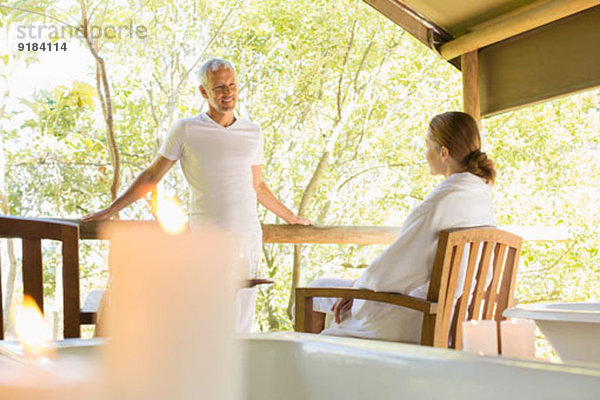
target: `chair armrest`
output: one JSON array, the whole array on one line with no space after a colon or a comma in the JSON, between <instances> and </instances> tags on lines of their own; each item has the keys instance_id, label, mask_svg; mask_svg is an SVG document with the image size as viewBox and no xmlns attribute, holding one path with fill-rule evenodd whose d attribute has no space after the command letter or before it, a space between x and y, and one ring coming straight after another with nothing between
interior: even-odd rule
<instances>
[{"instance_id":1,"label":"chair armrest","mask_svg":"<svg viewBox=\"0 0 600 400\"><path fill-rule=\"evenodd\" d=\"M296 288L295 296L296 300L296 311L295 330L301 332L311 332L309 315L313 313L312 304L313 297L325 297L348 298L376 301L408 308L422 312L426 314L435 314L437 311L437 303L432 303L424 299L411 296L399 293L387 292L378 292L366 289L346 288Z\"/></svg>"}]
</instances>

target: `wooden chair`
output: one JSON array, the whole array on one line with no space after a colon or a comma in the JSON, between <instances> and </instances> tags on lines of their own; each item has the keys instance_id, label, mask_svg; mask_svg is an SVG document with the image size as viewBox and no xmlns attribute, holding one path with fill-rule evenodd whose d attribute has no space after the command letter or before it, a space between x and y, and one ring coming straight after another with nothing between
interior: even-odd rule
<instances>
[{"instance_id":1,"label":"wooden chair","mask_svg":"<svg viewBox=\"0 0 600 400\"><path fill-rule=\"evenodd\" d=\"M41 239L47 239L56 240L62 242L62 264L64 323L64 338L75 338L80 337L80 324L93 323L93 313L80 313L79 270L79 227L76 223L61 222L48 220L7 216L0 216L0 237L22 239L22 262L23 288L24 294L30 295L37 303L41 310L43 310L43 276ZM4 328L1 286L0 287L0 339L3 339Z\"/></svg>"},{"instance_id":2,"label":"wooden chair","mask_svg":"<svg viewBox=\"0 0 600 400\"><path fill-rule=\"evenodd\" d=\"M486 227L478 227L445 231L441 232L435 257L427 299L418 298L403 294L348 288L296 288L296 316L295 331L318 333L323 329L323 314L312 310L313 297L337 297L362 299L392 304L409 308L423 313L421 344L436 347L461 349L462 343L462 320L503 320L502 312L514 303L514 293L517 269L522 241L519 236L497 229ZM470 245L462 293L455 304L454 299L464 251ZM492 278L486 287L489 267L492 268Z\"/></svg>"}]
</instances>

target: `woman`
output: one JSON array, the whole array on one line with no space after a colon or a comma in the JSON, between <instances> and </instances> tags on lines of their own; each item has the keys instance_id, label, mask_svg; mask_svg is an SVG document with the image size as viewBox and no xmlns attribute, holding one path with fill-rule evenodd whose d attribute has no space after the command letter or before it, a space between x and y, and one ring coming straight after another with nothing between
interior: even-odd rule
<instances>
[{"instance_id":1,"label":"woman","mask_svg":"<svg viewBox=\"0 0 600 400\"><path fill-rule=\"evenodd\" d=\"M356 288L403 293L422 298L426 297L440 231L460 227L495 226L489 188L494 181L496 173L493 162L481 150L481 142L477 123L470 115L460 112L447 112L436 116L430 122L426 138L427 150L426 156L432 175L442 175L446 177L406 219L395 242L373 261L358 280L320 279L313 282L310 287L352 286ZM331 327L322 333L331 335L348 336L419 343L422 313L397 306L361 300L317 298L314 303L314 311L334 313L334 322Z\"/></svg>"}]
</instances>

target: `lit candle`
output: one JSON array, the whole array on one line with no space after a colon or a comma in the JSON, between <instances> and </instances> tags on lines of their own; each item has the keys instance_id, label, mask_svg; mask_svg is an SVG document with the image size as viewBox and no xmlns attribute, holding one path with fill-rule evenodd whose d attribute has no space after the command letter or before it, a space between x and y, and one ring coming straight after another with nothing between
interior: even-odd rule
<instances>
[{"instance_id":1,"label":"lit candle","mask_svg":"<svg viewBox=\"0 0 600 400\"><path fill-rule=\"evenodd\" d=\"M535 358L535 348L534 344L535 340L534 326L534 322L530 320L506 320L501 322L501 351L503 356L518 358Z\"/></svg>"},{"instance_id":2,"label":"lit candle","mask_svg":"<svg viewBox=\"0 0 600 400\"><path fill-rule=\"evenodd\" d=\"M49 340L49 331L44 323L42 314L34 300L26 295L22 304L15 307L11 313L19 343L13 351L7 350L3 352L4 357L0 358L0 399L21 400L58 400L93 399L92 395L97 392L94 388L96 381L92 378L94 369L92 364L73 359L54 360L54 347Z\"/></svg>"},{"instance_id":3,"label":"lit candle","mask_svg":"<svg viewBox=\"0 0 600 400\"><path fill-rule=\"evenodd\" d=\"M73 360L61 360L46 366L28 362L20 363L15 361L9 362L0 362L0 399L13 400L68 400L95 399L97 381L94 379L95 374L89 363Z\"/></svg>"},{"instance_id":4,"label":"lit candle","mask_svg":"<svg viewBox=\"0 0 600 400\"><path fill-rule=\"evenodd\" d=\"M53 345L50 341L50 332L44 320L43 315L36 302L31 296L24 295L23 301L18 305L11 309L11 317L14 323L17 338L22 347L24 354L31 360L35 360L39 362L45 362L54 356L55 349Z\"/></svg>"},{"instance_id":5,"label":"lit candle","mask_svg":"<svg viewBox=\"0 0 600 400\"><path fill-rule=\"evenodd\" d=\"M469 352L481 355L498 355L497 327L496 322L487 320L479 321L472 320L462 322L463 344L463 350Z\"/></svg>"},{"instance_id":6,"label":"lit candle","mask_svg":"<svg viewBox=\"0 0 600 400\"><path fill-rule=\"evenodd\" d=\"M134 227L130 229L118 229L108 234L111 239L110 265L112 278L110 307L107 314L107 332L112 339L106 350L105 365L107 398L114 400L142 399L147 400L176 399L180 400L213 399L230 399L237 386L239 372L235 368L233 301L236 287L240 279L237 273L238 260L229 236L214 229L205 228L202 232L173 235L154 228Z\"/></svg>"}]
</instances>

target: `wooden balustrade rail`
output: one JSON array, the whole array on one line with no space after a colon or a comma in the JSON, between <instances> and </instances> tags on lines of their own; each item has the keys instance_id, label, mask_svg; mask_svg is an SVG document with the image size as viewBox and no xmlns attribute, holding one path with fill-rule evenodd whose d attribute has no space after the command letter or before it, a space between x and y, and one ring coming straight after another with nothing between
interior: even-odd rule
<instances>
[{"instance_id":1,"label":"wooden balustrade rail","mask_svg":"<svg viewBox=\"0 0 600 400\"><path fill-rule=\"evenodd\" d=\"M383 244L391 244L397 236L400 227L348 226L309 226L295 225L263 224L263 243L322 244L358 244L362 245ZM523 237L525 241L536 242L547 242L570 240L573 236L569 230L558 227L527 227L523 226L507 227L500 228ZM80 223L80 239L107 239L102 228L115 228L144 225L157 227L158 223L154 221L126 220L115 220L99 222L82 223L73 219L56 219L62 221Z\"/></svg>"},{"instance_id":2,"label":"wooden balustrade rail","mask_svg":"<svg viewBox=\"0 0 600 400\"><path fill-rule=\"evenodd\" d=\"M296 243L335 244L391 244L396 237L399 227L372 227L350 226L330 226L324 227L312 226L263 224L263 242L268 243ZM112 220L101 222L80 223L80 239L107 239L102 228L125 228L136 225L158 226L157 222L153 221ZM76 220L65 220L72 222L79 222Z\"/></svg>"}]
</instances>

